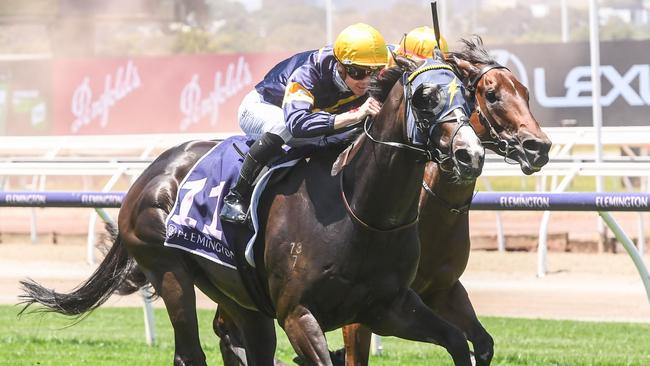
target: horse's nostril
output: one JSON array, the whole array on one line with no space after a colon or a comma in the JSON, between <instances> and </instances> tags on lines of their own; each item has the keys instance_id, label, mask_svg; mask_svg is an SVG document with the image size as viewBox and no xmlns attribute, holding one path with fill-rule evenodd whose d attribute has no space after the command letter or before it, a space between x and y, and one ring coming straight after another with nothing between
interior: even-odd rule
<instances>
[{"instance_id":1,"label":"horse's nostril","mask_svg":"<svg viewBox=\"0 0 650 366\"><path fill-rule=\"evenodd\" d=\"M528 153L535 154L543 155L547 154L550 149L551 143L547 141L535 138L529 138L522 141L522 146Z\"/></svg>"},{"instance_id":2,"label":"horse's nostril","mask_svg":"<svg viewBox=\"0 0 650 366\"><path fill-rule=\"evenodd\" d=\"M537 139L535 139L529 138L531 139L527 139L522 142L522 147L526 150L531 152L535 152L535 153L539 151L542 145L541 141Z\"/></svg>"},{"instance_id":3,"label":"horse's nostril","mask_svg":"<svg viewBox=\"0 0 650 366\"><path fill-rule=\"evenodd\" d=\"M540 155L542 156L538 156L538 157L533 163L533 165L537 167L541 167L547 164L549 160L548 155Z\"/></svg>"},{"instance_id":4,"label":"horse's nostril","mask_svg":"<svg viewBox=\"0 0 650 366\"><path fill-rule=\"evenodd\" d=\"M454 153L456 160L459 162L467 164L471 164L472 160L471 156L468 150L466 149L457 149Z\"/></svg>"}]
</instances>

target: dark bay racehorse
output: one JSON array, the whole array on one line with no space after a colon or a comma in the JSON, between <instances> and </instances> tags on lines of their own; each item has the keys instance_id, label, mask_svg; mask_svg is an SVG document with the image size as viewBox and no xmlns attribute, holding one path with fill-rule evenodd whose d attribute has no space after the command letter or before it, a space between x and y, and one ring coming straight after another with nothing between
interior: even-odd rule
<instances>
[{"instance_id":1,"label":"dark bay racehorse","mask_svg":"<svg viewBox=\"0 0 650 366\"><path fill-rule=\"evenodd\" d=\"M473 130L460 117L442 123L439 107L441 89L456 90L456 81L448 70L437 68L420 75L448 76L446 83L424 84L406 99L401 83L395 83L405 70L397 68L383 73L378 82L395 87L384 90L385 102L374 123L366 125L367 132L358 138L349 153L342 155L344 167L332 174L332 164L337 156L327 149L315 153L307 160L300 163L278 184L271 186L262 197L259 212L261 227L255 252L256 268L276 317L298 355L310 365L332 365L323 331L356 322L364 324L375 333L439 344L446 348L457 365L470 366L469 347L462 332L433 313L409 287L415 274L419 253L417 223L421 184L427 158L437 155L441 161L453 162L453 169L463 179L474 179L480 174L484 152ZM71 294L56 293L30 281L23 281L27 306L33 303L45 305L45 310L70 315L79 315L98 307L131 276L135 262L165 303L175 334L174 365L206 365L205 356L200 346L195 305L195 285L215 301L231 321L245 348L248 365L272 365L276 345L273 318L258 311L238 272L185 252L163 246L166 234L165 220L174 203L179 184L197 160L216 144L209 141L195 141L182 144L163 153L144 171L126 195L118 219L118 234L107 256L92 276ZM408 135L405 113L410 109L419 118L417 134L428 141L424 150L415 149ZM139 279L133 288L139 287L145 280Z\"/></svg>"},{"instance_id":2,"label":"dark bay racehorse","mask_svg":"<svg viewBox=\"0 0 650 366\"><path fill-rule=\"evenodd\" d=\"M427 164L420 201L420 214L419 235L421 243L421 257L416 277L411 286L428 306L439 315L461 329L473 344L477 366L489 365L493 356L493 340L478 320L466 291L459 280L467 265L470 249L468 210L474 193L475 181L461 181L452 173L441 171L436 164ZM457 71L475 100L475 108L471 117L472 125L486 147L509 159L518 161L523 172L528 175L538 171L547 163L551 143L530 111L528 103L529 94L527 88L520 83L509 70L496 63L483 46L481 39L477 37L471 40L463 40L465 45L462 51L449 54L447 60ZM357 325L344 327L346 362L348 366L367 365L370 340L370 331Z\"/></svg>"}]
</instances>

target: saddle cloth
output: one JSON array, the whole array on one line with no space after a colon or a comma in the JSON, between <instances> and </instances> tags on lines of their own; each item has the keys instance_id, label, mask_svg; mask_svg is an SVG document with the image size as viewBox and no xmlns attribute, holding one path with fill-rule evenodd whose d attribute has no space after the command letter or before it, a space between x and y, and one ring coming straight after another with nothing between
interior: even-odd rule
<instances>
[{"instance_id":1,"label":"saddle cloth","mask_svg":"<svg viewBox=\"0 0 650 366\"><path fill-rule=\"evenodd\" d=\"M248 234L248 238L241 238L243 230L231 224L223 225L219 217L224 197L237 180L243 159L233 147L233 143L245 154L253 141L244 136L233 136L216 145L198 160L180 184L175 203L166 221L166 237L165 246L176 248L198 255L228 268L237 269L234 243L247 240L245 252L246 261L254 268L253 245L259 225L256 211L259 199L271 176L276 170L296 165L301 159L281 161L266 172L259 180L253 192L251 202L251 213L253 228Z\"/></svg>"}]
</instances>

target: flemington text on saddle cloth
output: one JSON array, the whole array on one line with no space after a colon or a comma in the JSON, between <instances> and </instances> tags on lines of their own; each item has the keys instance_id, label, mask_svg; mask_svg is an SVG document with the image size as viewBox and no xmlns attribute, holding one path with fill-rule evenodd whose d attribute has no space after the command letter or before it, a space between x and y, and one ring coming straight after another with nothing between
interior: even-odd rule
<instances>
[{"instance_id":1,"label":"flemington text on saddle cloth","mask_svg":"<svg viewBox=\"0 0 650 366\"><path fill-rule=\"evenodd\" d=\"M257 228L256 203L268 180L274 170L295 165L299 160L286 162L273 167L262 177L256 186L253 194L252 205L253 222L255 230L251 231L248 238L235 238L231 225L223 226L219 217L224 197L237 179L243 159L233 147L233 143L245 154L249 148L246 136L234 136L215 146L199 159L180 184L175 203L166 221L166 239L164 245L193 253L226 267L236 270L237 266L233 249L235 240L247 240L246 261L254 267L254 262L252 246Z\"/></svg>"}]
</instances>

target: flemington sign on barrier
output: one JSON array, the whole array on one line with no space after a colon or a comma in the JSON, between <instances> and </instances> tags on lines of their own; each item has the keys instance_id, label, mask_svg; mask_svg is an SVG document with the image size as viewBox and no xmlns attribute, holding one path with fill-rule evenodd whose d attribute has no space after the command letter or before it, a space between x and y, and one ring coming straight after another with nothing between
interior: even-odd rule
<instances>
[{"instance_id":1,"label":"flemington sign on barrier","mask_svg":"<svg viewBox=\"0 0 650 366\"><path fill-rule=\"evenodd\" d=\"M537 211L541 210L558 211L650 211L650 194L610 193L579 192L575 193L498 192L480 192L473 198L471 210L486 210Z\"/></svg>"},{"instance_id":2,"label":"flemington sign on barrier","mask_svg":"<svg viewBox=\"0 0 650 366\"><path fill-rule=\"evenodd\" d=\"M650 276L643 260L632 242L609 213L609 211L650 211L650 194L608 193L594 193L590 192L570 193L503 192L480 192L475 195L471 206L471 210L505 210L528 211L597 211L604 221L612 230L618 240L624 247L632 259L640 275L650 303ZM125 195L125 192L0 192L0 207L85 207L98 209L107 208L119 208ZM154 344L153 315L150 302L147 296L143 294L145 310L145 326L147 344ZM546 248L538 248L539 256L545 256ZM108 216L98 211L104 220L112 220Z\"/></svg>"},{"instance_id":3,"label":"flemington sign on barrier","mask_svg":"<svg viewBox=\"0 0 650 366\"><path fill-rule=\"evenodd\" d=\"M548 210L553 211L631 211L635 212L650 211L650 194L577 192L569 193L506 192L479 192L474 197L471 206L472 210L532 211ZM0 192L0 207L58 207L119 208L126 192L58 192L24 191L22 192Z\"/></svg>"},{"instance_id":4,"label":"flemington sign on barrier","mask_svg":"<svg viewBox=\"0 0 650 366\"><path fill-rule=\"evenodd\" d=\"M126 193L122 192L114 192L109 193L103 192L37 192L0 192L0 207L74 207L81 208L85 207L92 208L119 208Z\"/></svg>"}]
</instances>

